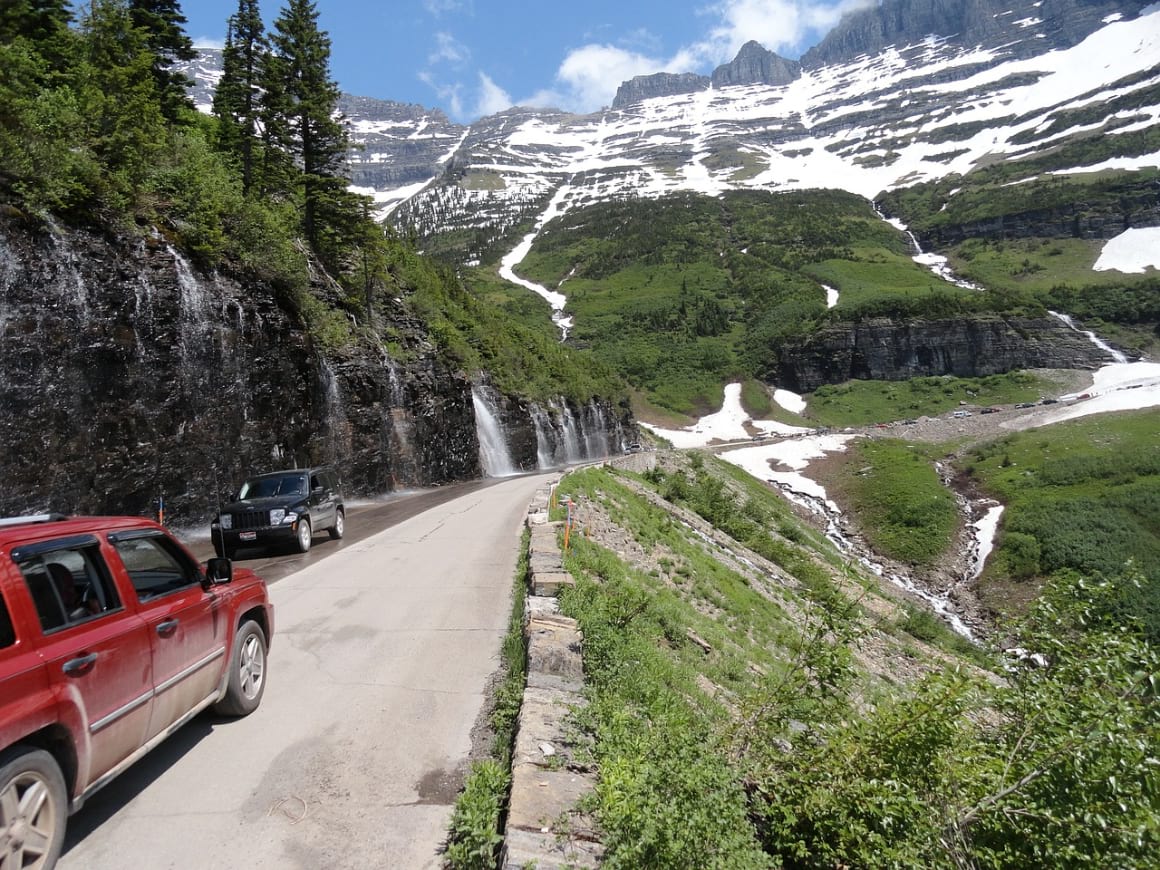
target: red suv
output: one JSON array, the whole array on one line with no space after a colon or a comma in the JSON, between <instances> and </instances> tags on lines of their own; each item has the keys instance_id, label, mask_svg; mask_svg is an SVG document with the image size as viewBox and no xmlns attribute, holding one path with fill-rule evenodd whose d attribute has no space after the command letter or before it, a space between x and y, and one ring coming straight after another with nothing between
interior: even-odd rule
<instances>
[{"instance_id":1,"label":"red suv","mask_svg":"<svg viewBox=\"0 0 1160 870\"><path fill-rule=\"evenodd\" d=\"M265 686L267 649L274 623L265 583L248 569L234 569L227 559L211 559L204 567L160 525L141 518L68 518L48 516L0 520L0 867L48 869L54 865L63 845L66 816L128 766L208 706L227 715L246 715L259 705Z\"/></svg>"}]
</instances>

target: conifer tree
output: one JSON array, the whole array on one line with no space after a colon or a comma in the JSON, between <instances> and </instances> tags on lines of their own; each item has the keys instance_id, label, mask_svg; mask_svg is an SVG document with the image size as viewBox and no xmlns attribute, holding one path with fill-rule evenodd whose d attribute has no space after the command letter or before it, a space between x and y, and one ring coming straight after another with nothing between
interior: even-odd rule
<instances>
[{"instance_id":1,"label":"conifer tree","mask_svg":"<svg viewBox=\"0 0 1160 870\"><path fill-rule=\"evenodd\" d=\"M177 121L183 109L192 110L193 106L188 94L192 81L185 75L171 68L176 61L189 61L197 56L190 39L183 29L187 21L177 0L129 0L129 8L133 24L144 32L146 44L154 56L152 70L164 117L171 121Z\"/></svg>"},{"instance_id":2,"label":"conifer tree","mask_svg":"<svg viewBox=\"0 0 1160 870\"><path fill-rule=\"evenodd\" d=\"M92 0L91 10L83 25L85 59L80 72L81 101L90 127L91 148L120 186L134 189L149 172L153 158L164 143L166 129L153 73L154 55L140 30L133 26L128 8L123 0Z\"/></svg>"},{"instance_id":3,"label":"conifer tree","mask_svg":"<svg viewBox=\"0 0 1160 870\"><path fill-rule=\"evenodd\" d=\"M61 71L66 67L71 56L72 33L69 28L73 18L68 0L6 0L0 7L0 46L8 47L18 40L26 41L39 57L45 61L48 70Z\"/></svg>"},{"instance_id":4,"label":"conifer tree","mask_svg":"<svg viewBox=\"0 0 1160 870\"><path fill-rule=\"evenodd\" d=\"M268 51L268 46L257 0L239 0L238 10L229 20L226 45L223 54L223 73L215 91L213 111L220 124L219 141L223 148L237 156L241 165L244 192L249 193L254 184L256 152L258 139L259 91L259 78L262 64Z\"/></svg>"},{"instance_id":5,"label":"conifer tree","mask_svg":"<svg viewBox=\"0 0 1160 870\"><path fill-rule=\"evenodd\" d=\"M330 76L330 40L327 33L318 29L318 10L311 0L290 0L276 21L271 39L272 49L264 77L263 118L271 144L291 156L297 169L296 192L302 197L303 233L311 246L327 265L336 266L341 240L360 219L358 198L346 191L348 181L344 173L350 141L342 119L336 119L340 89Z\"/></svg>"}]
</instances>

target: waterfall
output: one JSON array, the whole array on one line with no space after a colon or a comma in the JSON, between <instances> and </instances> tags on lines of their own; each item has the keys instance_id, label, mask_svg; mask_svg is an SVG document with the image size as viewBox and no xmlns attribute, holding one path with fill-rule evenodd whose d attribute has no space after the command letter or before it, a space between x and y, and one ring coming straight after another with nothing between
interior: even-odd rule
<instances>
[{"instance_id":1,"label":"waterfall","mask_svg":"<svg viewBox=\"0 0 1160 870\"><path fill-rule=\"evenodd\" d=\"M583 458L581 451L579 428L570 406L566 400L561 400L561 427L563 434L563 440L564 450L563 461L570 464L580 462Z\"/></svg>"},{"instance_id":2,"label":"waterfall","mask_svg":"<svg viewBox=\"0 0 1160 870\"><path fill-rule=\"evenodd\" d=\"M965 289L980 291L984 289L978 285L960 278L956 276L949 266L947 257L931 252L924 252L917 238L899 218L887 218L876 203L872 203L873 208L878 217L907 236L914 254L911 259L918 264L926 267L937 276L948 282Z\"/></svg>"},{"instance_id":3,"label":"waterfall","mask_svg":"<svg viewBox=\"0 0 1160 870\"><path fill-rule=\"evenodd\" d=\"M531 404L530 413L535 429L537 445L537 467L541 470L546 470L555 466L553 444L553 440L550 434L552 430L550 416L537 404Z\"/></svg>"},{"instance_id":4,"label":"waterfall","mask_svg":"<svg viewBox=\"0 0 1160 870\"><path fill-rule=\"evenodd\" d=\"M600 459L608 456L607 426L602 407L597 402L593 401L585 408L586 426L584 438L585 452L585 458L589 460Z\"/></svg>"},{"instance_id":5,"label":"waterfall","mask_svg":"<svg viewBox=\"0 0 1160 870\"><path fill-rule=\"evenodd\" d=\"M1084 335L1096 346L1110 355L1116 363L1126 364L1130 361L1125 354L1112 347L1097 336L1092 331L1084 330L1077 326L1070 316L1054 311L1048 311L1051 316L1059 320L1071 329Z\"/></svg>"},{"instance_id":6,"label":"waterfall","mask_svg":"<svg viewBox=\"0 0 1160 870\"><path fill-rule=\"evenodd\" d=\"M387 369L390 392L390 403L392 407L402 407L406 405L406 400L403 381L399 373L399 368L396 362L388 356L384 355L384 363Z\"/></svg>"},{"instance_id":7,"label":"waterfall","mask_svg":"<svg viewBox=\"0 0 1160 870\"><path fill-rule=\"evenodd\" d=\"M345 448L349 443L349 426L336 372L328 360L324 358L321 361L321 374L325 404L323 419L331 452L330 461L336 461L348 453Z\"/></svg>"},{"instance_id":8,"label":"waterfall","mask_svg":"<svg viewBox=\"0 0 1160 870\"><path fill-rule=\"evenodd\" d=\"M480 463L485 475L489 477L499 477L510 476L518 473L509 450L502 425L494 409L479 389L472 388L472 396L475 415L477 436L480 447Z\"/></svg>"},{"instance_id":9,"label":"waterfall","mask_svg":"<svg viewBox=\"0 0 1160 870\"><path fill-rule=\"evenodd\" d=\"M167 244L167 250L173 259L179 289L183 319L190 323L207 326L210 304L209 295L193 274L188 262L175 248Z\"/></svg>"},{"instance_id":10,"label":"waterfall","mask_svg":"<svg viewBox=\"0 0 1160 870\"><path fill-rule=\"evenodd\" d=\"M888 580L896 586L921 599L958 634L969 640L974 640L974 633L959 616L952 611L949 599L945 596L937 595L917 585L907 576L891 572L873 560L844 535L839 522L841 514L836 508L814 495L793 489L788 483L770 481L780 488L787 499L827 519L825 535L843 554L852 555L864 566L877 576Z\"/></svg>"}]
</instances>

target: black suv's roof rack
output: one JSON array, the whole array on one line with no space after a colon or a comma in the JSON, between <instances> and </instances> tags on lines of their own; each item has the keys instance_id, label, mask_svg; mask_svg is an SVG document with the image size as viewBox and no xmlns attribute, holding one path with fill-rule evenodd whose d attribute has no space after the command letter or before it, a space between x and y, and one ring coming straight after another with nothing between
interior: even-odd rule
<instances>
[{"instance_id":1,"label":"black suv's roof rack","mask_svg":"<svg viewBox=\"0 0 1160 870\"><path fill-rule=\"evenodd\" d=\"M46 513L42 514L12 517L0 517L0 527L61 521L67 518L65 514L59 513Z\"/></svg>"}]
</instances>

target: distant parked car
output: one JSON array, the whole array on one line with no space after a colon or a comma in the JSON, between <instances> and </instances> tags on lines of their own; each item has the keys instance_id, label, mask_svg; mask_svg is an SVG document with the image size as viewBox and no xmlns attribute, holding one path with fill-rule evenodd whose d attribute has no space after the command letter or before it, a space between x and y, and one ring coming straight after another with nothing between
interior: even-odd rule
<instances>
[{"instance_id":1,"label":"distant parked car","mask_svg":"<svg viewBox=\"0 0 1160 870\"><path fill-rule=\"evenodd\" d=\"M1031 402L1020 402L1015 405L1015 409L1025 409L1035 407L1035 403Z\"/></svg>"},{"instance_id":2,"label":"distant parked car","mask_svg":"<svg viewBox=\"0 0 1160 870\"><path fill-rule=\"evenodd\" d=\"M1047 405L1054 404L1058 403L1058 399L1052 398L1045 398L1040 401L1040 405Z\"/></svg>"},{"instance_id":3,"label":"distant parked car","mask_svg":"<svg viewBox=\"0 0 1160 870\"><path fill-rule=\"evenodd\" d=\"M952 415L953 418L964 418L972 416L971 412L966 410L955 410Z\"/></svg>"},{"instance_id":4,"label":"distant parked car","mask_svg":"<svg viewBox=\"0 0 1160 870\"><path fill-rule=\"evenodd\" d=\"M211 559L204 567L158 523L138 517L69 517L41 515L0 520L0 868L52 870L62 849L67 817L102 787L208 706L225 715L244 716L258 707L263 696L274 613L263 580L224 559Z\"/></svg>"},{"instance_id":5,"label":"distant parked car","mask_svg":"<svg viewBox=\"0 0 1160 870\"><path fill-rule=\"evenodd\" d=\"M624 453L627 455L641 452L643 449L642 445L638 442L631 442L625 446Z\"/></svg>"},{"instance_id":6,"label":"distant parked car","mask_svg":"<svg viewBox=\"0 0 1160 870\"><path fill-rule=\"evenodd\" d=\"M980 413L986 415L998 413L1003 409L996 407L985 407L981 409Z\"/></svg>"},{"instance_id":7,"label":"distant parked car","mask_svg":"<svg viewBox=\"0 0 1160 870\"><path fill-rule=\"evenodd\" d=\"M232 559L240 548L290 545L302 554L310 550L314 533L326 530L332 539L342 539L345 529L345 507L337 473L328 467L274 471L249 478L211 521L211 538L218 555Z\"/></svg>"}]
</instances>

